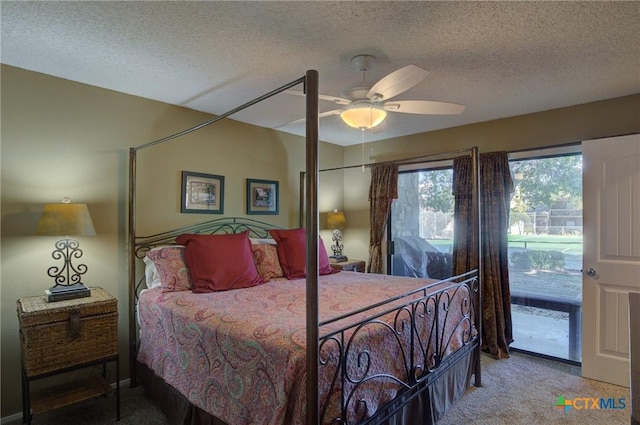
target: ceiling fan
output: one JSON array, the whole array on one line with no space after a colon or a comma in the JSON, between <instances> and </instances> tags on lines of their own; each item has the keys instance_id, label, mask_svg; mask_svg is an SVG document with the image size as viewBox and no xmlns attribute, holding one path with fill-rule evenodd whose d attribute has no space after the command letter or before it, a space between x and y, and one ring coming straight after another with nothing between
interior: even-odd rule
<instances>
[{"instance_id":1,"label":"ceiling fan","mask_svg":"<svg viewBox=\"0 0 640 425\"><path fill-rule=\"evenodd\" d=\"M362 72L362 82L342 93L344 97L338 97L320 94L318 99L332 102L343 107L320 113L318 117L322 118L333 115L340 115L343 121L350 126L362 130L374 128L385 120L387 112L393 112L428 115L440 115L459 114L464 111L465 106L460 104L423 100L390 100L394 97L415 86L426 77L428 71L415 65L408 65L390 73L375 83L365 82L365 73L373 65L375 58L370 55L363 54L352 58L351 63L358 71ZM304 92L287 89L287 93L304 96ZM305 121L303 118L289 123L293 124Z\"/></svg>"}]
</instances>

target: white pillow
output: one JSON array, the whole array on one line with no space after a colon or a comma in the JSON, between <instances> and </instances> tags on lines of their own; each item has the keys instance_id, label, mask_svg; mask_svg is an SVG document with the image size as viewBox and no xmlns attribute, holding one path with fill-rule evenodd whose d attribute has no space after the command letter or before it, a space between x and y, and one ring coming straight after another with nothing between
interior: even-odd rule
<instances>
[{"instance_id":1,"label":"white pillow","mask_svg":"<svg viewBox=\"0 0 640 425\"><path fill-rule=\"evenodd\" d=\"M274 239L270 238L249 238L252 244L256 245L257 244L263 244L276 245L276 241Z\"/></svg>"},{"instance_id":2,"label":"white pillow","mask_svg":"<svg viewBox=\"0 0 640 425\"><path fill-rule=\"evenodd\" d=\"M154 262L145 255L143 261L145 264L145 276L146 284L147 288L152 289L161 286L161 281Z\"/></svg>"}]
</instances>

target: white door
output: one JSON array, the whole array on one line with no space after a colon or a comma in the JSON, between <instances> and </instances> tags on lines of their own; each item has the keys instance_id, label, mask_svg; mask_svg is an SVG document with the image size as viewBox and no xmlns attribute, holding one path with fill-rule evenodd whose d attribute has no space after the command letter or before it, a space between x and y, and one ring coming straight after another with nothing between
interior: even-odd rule
<instances>
[{"instance_id":1,"label":"white door","mask_svg":"<svg viewBox=\"0 0 640 425\"><path fill-rule=\"evenodd\" d=\"M584 230L582 332L582 373L585 377L629 387L630 378L629 367L629 292L640 292L640 135L631 135L583 142L583 226Z\"/></svg>"}]
</instances>

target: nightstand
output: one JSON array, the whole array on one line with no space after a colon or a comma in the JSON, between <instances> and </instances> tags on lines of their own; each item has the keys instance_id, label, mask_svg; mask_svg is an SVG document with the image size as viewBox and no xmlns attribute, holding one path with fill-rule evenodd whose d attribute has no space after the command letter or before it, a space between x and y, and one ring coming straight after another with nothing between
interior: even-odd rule
<instances>
[{"instance_id":1,"label":"nightstand","mask_svg":"<svg viewBox=\"0 0 640 425\"><path fill-rule=\"evenodd\" d=\"M105 395L109 392L110 386L107 380L107 364L115 361L116 387L116 420L120 420L119 361L117 346L117 300L102 289L93 287L90 297L54 302L46 302L46 296L25 297L17 300L17 311L20 328L22 383L23 423L30 424L32 415L51 410L94 397ZM68 382L62 385L31 394L29 382L81 369L102 365L102 373L80 382Z\"/></svg>"},{"instance_id":2,"label":"nightstand","mask_svg":"<svg viewBox=\"0 0 640 425\"><path fill-rule=\"evenodd\" d=\"M361 260L348 260L344 262L334 263L330 263L331 267L336 270L347 271L365 272L366 262Z\"/></svg>"}]
</instances>

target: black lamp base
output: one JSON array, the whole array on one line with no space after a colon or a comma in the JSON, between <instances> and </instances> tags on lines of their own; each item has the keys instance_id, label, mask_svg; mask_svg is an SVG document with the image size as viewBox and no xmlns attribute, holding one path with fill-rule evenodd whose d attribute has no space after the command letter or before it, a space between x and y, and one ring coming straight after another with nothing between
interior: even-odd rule
<instances>
[{"instance_id":1,"label":"black lamp base","mask_svg":"<svg viewBox=\"0 0 640 425\"><path fill-rule=\"evenodd\" d=\"M329 257L331 263L332 262L337 263L344 262L348 261L348 260L347 256L343 255L334 255Z\"/></svg>"},{"instance_id":2,"label":"black lamp base","mask_svg":"<svg viewBox=\"0 0 640 425\"><path fill-rule=\"evenodd\" d=\"M54 302L73 299L87 297L91 295L91 290L82 284L80 282L79 284L67 285L62 285L54 286L44 291L47 297L47 302Z\"/></svg>"}]
</instances>

